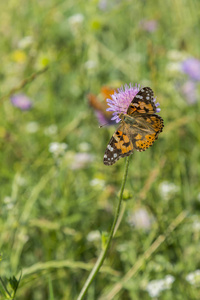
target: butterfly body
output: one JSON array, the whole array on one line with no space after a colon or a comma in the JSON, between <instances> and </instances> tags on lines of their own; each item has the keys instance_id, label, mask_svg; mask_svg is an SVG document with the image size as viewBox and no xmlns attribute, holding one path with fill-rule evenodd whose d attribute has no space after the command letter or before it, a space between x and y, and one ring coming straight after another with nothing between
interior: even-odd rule
<instances>
[{"instance_id":1,"label":"butterfly body","mask_svg":"<svg viewBox=\"0 0 200 300\"><path fill-rule=\"evenodd\" d=\"M113 164L122 157L129 156L135 150L140 151L144 151L151 146L158 137L158 135L162 130L163 126L164 128L163 120L160 116L156 114L156 106L154 102L153 91L149 87L145 87L140 90L133 99L131 103L128 108L127 113L119 113L118 116L121 120L119 126L113 135L106 149L104 156L104 165L111 165Z\"/></svg>"}]
</instances>

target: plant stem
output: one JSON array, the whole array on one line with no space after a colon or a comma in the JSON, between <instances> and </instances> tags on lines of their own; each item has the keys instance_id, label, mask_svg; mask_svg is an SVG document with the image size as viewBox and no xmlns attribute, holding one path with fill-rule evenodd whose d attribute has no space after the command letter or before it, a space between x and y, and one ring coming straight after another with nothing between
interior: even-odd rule
<instances>
[{"instance_id":1,"label":"plant stem","mask_svg":"<svg viewBox=\"0 0 200 300\"><path fill-rule=\"evenodd\" d=\"M106 246L105 247L101 252L94 266L85 283L77 299L78 300L82 300L86 293L89 287L97 275L99 270L101 267L104 261L110 245L115 229L115 227L117 223L119 217L121 205L122 203L123 193L127 177L128 172L129 160L130 157L127 157L126 160L124 175L120 192L119 199L115 215L114 219L109 235Z\"/></svg>"}]
</instances>

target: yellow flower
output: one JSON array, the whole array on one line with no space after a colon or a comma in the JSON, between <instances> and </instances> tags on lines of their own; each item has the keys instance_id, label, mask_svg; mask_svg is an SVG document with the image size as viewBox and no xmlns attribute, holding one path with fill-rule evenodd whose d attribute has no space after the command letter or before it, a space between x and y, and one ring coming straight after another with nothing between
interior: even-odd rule
<instances>
[{"instance_id":1,"label":"yellow flower","mask_svg":"<svg viewBox=\"0 0 200 300\"><path fill-rule=\"evenodd\" d=\"M24 63L26 60L26 53L23 51L19 50L15 50L12 55L12 59L16 62L20 63Z\"/></svg>"}]
</instances>

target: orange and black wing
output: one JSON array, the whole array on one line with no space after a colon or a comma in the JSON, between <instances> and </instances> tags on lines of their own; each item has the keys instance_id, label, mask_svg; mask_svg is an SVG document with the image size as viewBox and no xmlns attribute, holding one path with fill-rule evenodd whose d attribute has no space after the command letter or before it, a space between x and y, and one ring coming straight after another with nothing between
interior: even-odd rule
<instances>
[{"instance_id":1,"label":"orange and black wing","mask_svg":"<svg viewBox=\"0 0 200 300\"><path fill-rule=\"evenodd\" d=\"M142 118L136 118L137 126L130 126L129 129L129 135L133 145L133 148L138 151L144 151L153 145L153 144L158 137L159 133L162 132L163 126L164 128L163 120L161 117L156 114L151 114L153 115L145 115L144 114Z\"/></svg>"},{"instance_id":2,"label":"orange and black wing","mask_svg":"<svg viewBox=\"0 0 200 300\"><path fill-rule=\"evenodd\" d=\"M154 100L154 94L151 88L147 87L144 87L139 91L133 99L127 111L127 114L130 115L138 113L145 114L152 114L156 113L156 106Z\"/></svg>"},{"instance_id":3,"label":"orange and black wing","mask_svg":"<svg viewBox=\"0 0 200 300\"><path fill-rule=\"evenodd\" d=\"M103 160L105 165L111 165L115 163L118 160L123 157L128 156L133 152L133 144L129 137L129 135L125 132L123 124L120 124L118 128L115 132L111 138L110 142L109 142L104 155L104 160Z\"/></svg>"}]
</instances>

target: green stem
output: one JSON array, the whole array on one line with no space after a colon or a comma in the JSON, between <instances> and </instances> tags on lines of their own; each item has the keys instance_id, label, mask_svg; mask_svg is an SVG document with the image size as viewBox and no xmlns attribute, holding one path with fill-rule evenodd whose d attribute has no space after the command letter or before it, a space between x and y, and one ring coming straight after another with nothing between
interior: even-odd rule
<instances>
[{"instance_id":1,"label":"green stem","mask_svg":"<svg viewBox=\"0 0 200 300\"><path fill-rule=\"evenodd\" d=\"M115 229L115 227L117 223L119 217L121 205L122 203L123 193L127 177L128 172L129 158L131 157L127 157L125 167L124 175L121 188L120 193L118 204L115 215L113 223L109 235L106 246L105 247L101 252L98 259L95 264L84 285L77 299L78 300L82 300L86 293L89 287L95 278L104 261L110 245Z\"/></svg>"},{"instance_id":2,"label":"green stem","mask_svg":"<svg viewBox=\"0 0 200 300\"><path fill-rule=\"evenodd\" d=\"M11 297L10 293L9 292L6 287L6 286L3 281L1 277L0 276L0 281L4 289L9 297Z\"/></svg>"}]
</instances>

